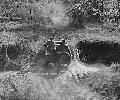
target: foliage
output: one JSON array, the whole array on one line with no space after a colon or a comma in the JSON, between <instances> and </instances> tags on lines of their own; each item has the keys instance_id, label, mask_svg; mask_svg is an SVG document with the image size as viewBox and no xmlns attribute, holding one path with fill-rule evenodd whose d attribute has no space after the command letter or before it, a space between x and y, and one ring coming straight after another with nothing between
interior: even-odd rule
<instances>
[{"instance_id":1,"label":"foliage","mask_svg":"<svg viewBox=\"0 0 120 100\"><path fill-rule=\"evenodd\" d=\"M2 0L0 6L1 10L0 15L10 17L15 16L22 18L25 22L29 22L33 21L37 22L42 20L44 22L48 24L49 21L46 19L50 18L50 23L54 22L53 23L60 18L61 18L61 13L65 13L65 17L64 18L68 18L68 16L70 17L72 24L77 24L78 26L82 25L80 23L81 23L80 17L82 17L81 19L84 20L82 23L86 24L85 20L90 19L90 16L93 16L98 15L99 19L104 23L108 22L111 23L111 22L114 23L114 22L118 24L117 22L118 22L119 11L118 10L119 8L117 0L110 0L106 1L102 0L60 0L53 1L47 0L37 0L39 1L33 0ZM56 4L59 7L55 7ZM62 7L61 5L62 3ZM54 17L55 15L55 19ZM66 20L68 19L64 19ZM77 23L78 21L79 23Z\"/></svg>"},{"instance_id":2,"label":"foliage","mask_svg":"<svg viewBox=\"0 0 120 100\"><path fill-rule=\"evenodd\" d=\"M3 32L0 33L0 41L2 45L7 45L5 46L11 45L15 45L19 40L19 38L16 33L3 31Z\"/></svg>"},{"instance_id":3,"label":"foliage","mask_svg":"<svg viewBox=\"0 0 120 100\"><path fill-rule=\"evenodd\" d=\"M84 17L81 19L85 20L84 23L87 23L85 22L88 18L88 20L91 20L92 17L94 19L92 20L96 21L98 20L94 20L95 19L99 18L99 21L103 23L103 24L106 23L115 23L119 24L119 20L118 15L119 17L119 11L118 11L119 9L117 0L111 0L113 1L109 0L108 1L98 0L75 0L72 6L70 6L70 10L69 8L68 12L70 15L71 16L72 16L73 21L73 23L76 19L77 21L75 22L79 21L78 18L79 17L81 17L81 12L85 13L82 16ZM77 14L74 16L79 16L77 17L75 18L74 19L72 15L75 14Z\"/></svg>"}]
</instances>

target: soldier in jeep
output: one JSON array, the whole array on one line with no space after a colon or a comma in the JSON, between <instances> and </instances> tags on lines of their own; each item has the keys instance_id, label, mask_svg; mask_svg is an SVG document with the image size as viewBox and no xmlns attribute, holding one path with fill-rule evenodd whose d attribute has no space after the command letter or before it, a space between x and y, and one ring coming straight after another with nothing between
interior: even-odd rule
<instances>
[{"instance_id":1,"label":"soldier in jeep","mask_svg":"<svg viewBox=\"0 0 120 100\"><path fill-rule=\"evenodd\" d=\"M55 45L53 39L55 38L51 37L50 40L47 41L44 45L46 49L46 55L50 55L54 53L55 53Z\"/></svg>"}]
</instances>

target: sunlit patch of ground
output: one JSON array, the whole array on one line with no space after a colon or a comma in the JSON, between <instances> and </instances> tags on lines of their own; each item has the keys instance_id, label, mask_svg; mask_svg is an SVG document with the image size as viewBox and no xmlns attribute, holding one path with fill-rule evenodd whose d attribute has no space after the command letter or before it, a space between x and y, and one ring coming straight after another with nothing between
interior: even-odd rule
<instances>
[{"instance_id":1,"label":"sunlit patch of ground","mask_svg":"<svg viewBox=\"0 0 120 100\"><path fill-rule=\"evenodd\" d=\"M55 67L57 68L53 68L53 66L49 66L52 68L48 68L44 70L39 72L41 76L42 77L47 80L56 78L60 76L65 73L68 69L67 67L59 66L60 67L59 69L56 65Z\"/></svg>"},{"instance_id":2,"label":"sunlit patch of ground","mask_svg":"<svg viewBox=\"0 0 120 100\"><path fill-rule=\"evenodd\" d=\"M82 75L87 74L89 72L96 72L100 70L99 68L86 66L85 64L77 60L73 61L70 65L69 67L68 65L68 69L71 73L76 74L81 74ZM83 74L83 73L84 73L85 74Z\"/></svg>"},{"instance_id":3,"label":"sunlit patch of ground","mask_svg":"<svg viewBox=\"0 0 120 100\"><path fill-rule=\"evenodd\" d=\"M36 71L32 72L23 73L17 72L2 72L0 84L0 95L11 98L11 94L12 96L12 98L21 98L22 96L22 100L26 99L24 98L31 100L42 100L40 99L47 100L77 100L104 100L111 100L108 98L116 98L115 91L115 90L118 91L115 87L120 87L118 86L120 79L119 80L119 76L118 72L117 74L112 72L111 68L103 67L95 67L98 65L87 65L77 60L73 60L70 65L69 65L67 70L63 71L65 72L61 74L56 77L57 78L46 79L43 77L42 77L41 73ZM116 92L117 95L120 92ZM79 77L77 76L79 73ZM105 85L106 87L106 88L104 87Z\"/></svg>"},{"instance_id":4,"label":"sunlit patch of ground","mask_svg":"<svg viewBox=\"0 0 120 100\"><path fill-rule=\"evenodd\" d=\"M8 77L4 76L6 75L1 76L5 78L2 80L1 81L0 94L7 97L10 97L10 95L14 95L12 96L15 97L17 96L18 98L22 97L22 100L25 98L32 100L42 100L40 99L47 100L45 99L52 100L77 100L75 99L84 100L90 100L90 98L94 98L94 100L100 100L99 97L99 95L95 93L90 91L90 90L86 85L85 87L82 83L78 84L76 82L71 73L72 72L67 71L60 75L58 77L53 79L47 80L42 77L40 73L31 73L17 74L13 74L13 76L11 72L9 72L7 73ZM6 83L7 85L7 86L5 85Z\"/></svg>"},{"instance_id":5,"label":"sunlit patch of ground","mask_svg":"<svg viewBox=\"0 0 120 100\"><path fill-rule=\"evenodd\" d=\"M17 71L9 71L7 72L0 72L0 79L8 76L8 78L10 74L15 75L17 74Z\"/></svg>"},{"instance_id":6,"label":"sunlit patch of ground","mask_svg":"<svg viewBox=\"0 0 120 100\"><path fill-rule=\"evenodd\" d=\"M93 89L91 90L100 94L98 95L104 96L102 97L106 100L109 100L110 98L112 99L119 98L119 92L120 92L119 90L120 86L119 88L120 82L120 76L119 78L120 73L119 72L117 73L113 72L110 66L109 68L107 67L99 67L98 69L98 66L96 71L96 68L93 67L90 72L89 70L87 74L85 73L83 77L81 78L82 77L77 77L79 81L77 82L81 81L88 86L89 86L90 89ZM115 65L118 67L120 66Z\"/></svg>"}]
</instances>

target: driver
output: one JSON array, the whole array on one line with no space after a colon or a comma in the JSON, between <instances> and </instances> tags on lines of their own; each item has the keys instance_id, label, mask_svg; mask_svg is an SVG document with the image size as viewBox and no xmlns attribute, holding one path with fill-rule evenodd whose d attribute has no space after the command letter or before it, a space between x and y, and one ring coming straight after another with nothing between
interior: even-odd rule
<instances>
[{"instance_id":1,"label":"driver","mask_svg":"<svg viewBox=\"0 0 120 100\"><path fill-rule=\"evenodd\" d=\"M66 47L65 40L62 40L62 41L58 47L56 47L56 52L66 52L70 54L70 50L69 49L67 45Z\"/></svg>"},{"instance_id":2,"label":"driver","mask_svg":"<svg viewBox=\"0 0 120 100\"><path fill-rule=\"evenodd\" d=\"M53 39L55 38L51 37L50 40L47 41L44 45L46 49L46 55L49 55L54 53L55 51L55 45Z\"/></svg>"}]
</instances>

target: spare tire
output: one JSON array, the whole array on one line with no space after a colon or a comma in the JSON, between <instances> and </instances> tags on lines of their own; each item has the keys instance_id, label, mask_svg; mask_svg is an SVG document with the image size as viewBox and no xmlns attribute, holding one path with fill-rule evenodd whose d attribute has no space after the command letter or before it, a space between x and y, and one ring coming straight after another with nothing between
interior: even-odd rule
<instances>
[{"instance_id":1,"label":"spare tire","mask_svg":"<svg viewBox=\"0 0 120 100\"><path fill-rule=\"evenodd\" d=\"M61 64L65 64L69 65L71 63L71 59L69 53L65 52L61 52L61 53L56 54L60 57L59 58L58 62L61 66Z\"/></svg>"}]
</instances>

